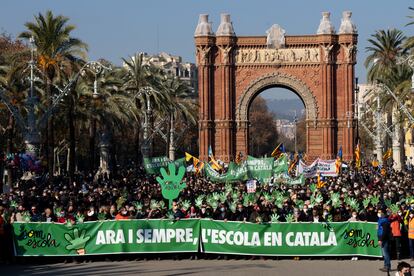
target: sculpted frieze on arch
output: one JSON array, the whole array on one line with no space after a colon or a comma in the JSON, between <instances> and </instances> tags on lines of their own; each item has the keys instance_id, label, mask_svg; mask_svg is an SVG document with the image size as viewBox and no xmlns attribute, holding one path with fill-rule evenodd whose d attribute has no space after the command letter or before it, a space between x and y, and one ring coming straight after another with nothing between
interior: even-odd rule
<instances>
[{"instance_id":1,"label":"sculpted frieze on arch","mask_svg":"<svg viewBox=\"0 0 414 276\"><path fill-rule=\"evenodd\" d=\"M306 64L319 63L321 62L320 47L313 47L311 48L286 48L278 49L256 48L239 48L234 51L236 65L247 64L294 64L301 63Z\"/></svg>"}]
</instances>

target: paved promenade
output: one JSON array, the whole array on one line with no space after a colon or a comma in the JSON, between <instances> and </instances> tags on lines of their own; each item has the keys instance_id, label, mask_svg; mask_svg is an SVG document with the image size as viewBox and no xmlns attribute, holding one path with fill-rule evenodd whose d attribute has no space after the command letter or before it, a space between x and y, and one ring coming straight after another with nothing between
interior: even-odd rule
<instances>
[{"instance_id":1,"label":"paved promenade","mask_svg":"<svg viewBox=\"0 0 414 276\"><path fill-rule=\"evenodd\" d=\"M1 265L0 270L2 275L53 275L57 276L66 275L173 275L247 275L251 276L266 275L286 275L293 276L316 275L320 276L324 275L347 276L387 275L379 270L384 263L379 260L360 260L356 261L346 260L301 260L297 261L293 260L175 260L152 260L148 261L116 261L80 263L59 263L36 265L31 264L7 265ZM393 260L392 267L395 269L398 262ZM390 275L396 274L394 269Z\"/></svg>"}]
</instances>

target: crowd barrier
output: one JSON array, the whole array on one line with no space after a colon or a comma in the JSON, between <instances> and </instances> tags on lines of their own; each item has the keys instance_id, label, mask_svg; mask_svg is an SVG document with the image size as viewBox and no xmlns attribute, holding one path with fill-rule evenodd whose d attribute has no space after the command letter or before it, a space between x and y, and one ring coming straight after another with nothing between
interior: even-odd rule
<instances>
[{"instance_id":1,"label":"crowd barrier","mask_svg":"<svg viewBox=\"0 0 414 276\"><path fill-rule=\"evenodd\" d=\"M381 252L376 235L376 224L367 222L302 223L267 223L259 224L227 221L228 222L205 219L188 219L176 221L163 219L158 220L133 220L88 222L72 225L52 223L14 223L12 231L15 256L65 256L111 254L136 253L163 253L200 252L222 254L257 255L268 256L358 256L381 257Z\"/></svg>"}]
</instances>

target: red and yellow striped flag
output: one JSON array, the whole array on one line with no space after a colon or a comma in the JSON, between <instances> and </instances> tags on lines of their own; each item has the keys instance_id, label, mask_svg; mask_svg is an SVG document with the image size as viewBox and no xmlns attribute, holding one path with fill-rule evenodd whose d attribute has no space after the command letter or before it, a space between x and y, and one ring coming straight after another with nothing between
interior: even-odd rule
<instances>
[{"instance_id":1,"label":"red and yellow striped flag","mask_svg":"<svg viewBox=\"0 0 414 276\"><path fill-rule=\"evenodd\" d=\"M383 161L386 161L392 157L392 150L390 147L383 155Z\"/></svg>"},{"instance_id":2,"label":"red and yellow striped flag","mask_svg":"<svg viewBox=\"0 0 414 276\"><path fill-rule=\"evenodd\" d=\"M355 165L358 170L361 166L361 161L360 150L360 146L359 141L358 143L355 150Z\"/></svg>"}]
</instances>

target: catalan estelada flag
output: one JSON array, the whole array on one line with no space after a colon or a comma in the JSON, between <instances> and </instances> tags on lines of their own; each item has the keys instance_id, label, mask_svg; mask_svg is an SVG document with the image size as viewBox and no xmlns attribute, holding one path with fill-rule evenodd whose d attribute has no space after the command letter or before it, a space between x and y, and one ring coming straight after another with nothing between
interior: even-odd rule
<instances>
[{"instance_id":1,"label":"catalan estelada flag","mask_svg":"<svg viewBox=\"0 0 414 276\"><path fill-rule=\"evenodd\" d=\"M359 169L361 166L361 161L360 150L360 146L359 141L358 143L355 150L355 164L357 169Z\"/></svg>"},{"instance_id":2,"label":"catalan estelada flag","mask_svg":"<svg viewBox=\"0 0 414 276\"><path fill-rule=\"evenodd\" d=\"M296 153L295 152L293 159L292 159L288 169L288 173L290 173L295 167L298 162L299 158L298 154Z\"/></svg>"},{"instance_id":3,"label":"catalan estelada flag","mask_svg":"<svg viewBox=\"0 0 414 276\"><path fill-rule=\"evenodd\" d=\"M317 177L317 188L320 189L326 185L326 181L325 183L321 177L320 172L318 172Z\"/></svg>"},{"instance_id":4,"label":"catalan estelada flag","mask_svg":"<svg viewBox=\"0 0 414 276\"><path fill-rule=\"evenodd\" d=\"M219 171L223 169L222 167L215 159L213 154L211 145L210 145L208 150L209 162L211 166L214 170Z\"/></svg>"},{"instance_id":5,"label":"catalan estelada flag","mask_svg":"<svg viewBox=\"0 0 414 276\"><path fill-rule=\"evenodd\" d=\"M335 162L336 172L338 174L340 173L342 162L342 157L343 153L342 151L342 147L341 145L338 151L337 157Z\"/></svg>"},{"instance_id":6,"label":"catalan estelada flag","mask_svg":"<svg viewBox=\"0 0 414 276\"><path fill-rule=\"evenodd\" d=\"M285 152L285 148L283 143L280 143L273 151L271 154L271 156L277 159L281 154Z\"/></svg>"}]
</instances>

